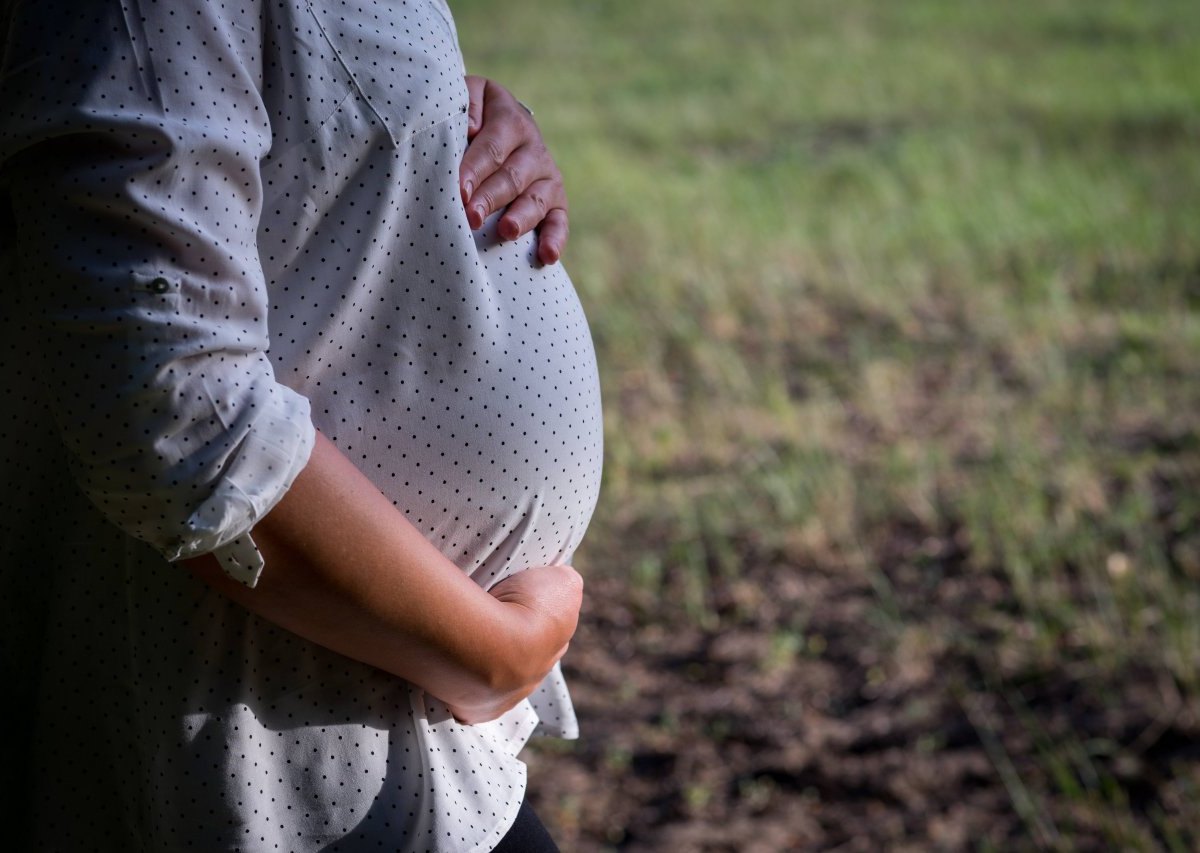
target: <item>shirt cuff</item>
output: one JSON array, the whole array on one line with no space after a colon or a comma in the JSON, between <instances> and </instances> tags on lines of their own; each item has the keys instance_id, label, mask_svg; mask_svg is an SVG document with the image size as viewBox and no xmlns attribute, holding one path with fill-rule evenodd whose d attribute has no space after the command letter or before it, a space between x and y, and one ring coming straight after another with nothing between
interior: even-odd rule
<instances>
[{"instance_id":1,"label":"shirt cuff","mask_svg":"<svg viewBox=\"0 0 1200 853\"><path fill-rule=\"evenodd\" d=\"M168 558L171 562L211 552L230 577L252 588L256 585L265 563L248 531L276 505L308 462L316 436L307 398L283 386L277 386L269 397L271 409L257 418L209 498L188 518L185 540Z\"/></svg>"}]
</instances>

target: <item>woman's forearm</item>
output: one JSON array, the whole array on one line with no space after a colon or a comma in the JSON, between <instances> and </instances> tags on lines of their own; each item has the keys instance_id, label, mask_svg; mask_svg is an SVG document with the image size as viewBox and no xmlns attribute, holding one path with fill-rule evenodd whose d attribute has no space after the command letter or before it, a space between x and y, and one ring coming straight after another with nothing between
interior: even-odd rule
<instances>
[{"instance_id":1,"label":"woman's forearm","mask_svg":"<svg viewBox=\"0 0 1200 853\"><path fill-rule=\"evenodd\" d=\"M211 586L261 616L313 642L413 682L449 704L460 718L472 723L495 716L527 694L563 652L575 626L581 593L577 575L567 567L550 567L519 584L516 594L495 596L482 589L429 542L329 440L319 434L311 458L280 502L252 530L266 566L256 588L249 589L227 577L211 554L183 562Z\"/></svg>"}]
</instances>

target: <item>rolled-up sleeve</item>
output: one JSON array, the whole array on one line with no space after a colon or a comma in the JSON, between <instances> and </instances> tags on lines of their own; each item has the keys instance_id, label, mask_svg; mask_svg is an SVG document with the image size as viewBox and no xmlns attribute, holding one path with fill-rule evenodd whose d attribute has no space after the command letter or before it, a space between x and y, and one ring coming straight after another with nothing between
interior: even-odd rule
<instances>
[{"instance_id":1,"label":"rolled-up sleeve","mask_svg":"<svg viewBox=\"0 0 1200 853\"><path fill-rule=\"evenodd\" d=\"M253 586L263 566L248 531L280 499L309 458L315 435L306 398L277 382L268 356L267 291L257 250L261 197L260 161L270 148L271 132L260 94L261 39L258 4L215 4L203 0L44 2L16 4L0 86L0 183L15 220L19 278L5 287L11 307L27 318L50 412L81 488L112 522L173 560L213 551L231 575Z\"/></svg>"}]
</instances>

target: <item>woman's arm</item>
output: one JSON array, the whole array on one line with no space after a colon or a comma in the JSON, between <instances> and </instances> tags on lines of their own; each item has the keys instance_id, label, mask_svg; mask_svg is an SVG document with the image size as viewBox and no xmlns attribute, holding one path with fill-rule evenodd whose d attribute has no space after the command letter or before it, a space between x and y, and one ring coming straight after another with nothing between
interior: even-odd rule
<instances>
[{"instance_id":1,"label":"woman's arm","mask_svg":"<svg viewBox=\"0 0 1200 853\"><path fill-rule=\"evenodd\" d=\"M530 694L564 653L577 622L582 593L582 578L568 565L527 569L485 592L429 542L328 439L319 434L309 462L279 502L251 531L267 566L253 590L231 579L210 554L182 561L214 589L265 618L313 642L413 682L446 703L460 721L471 723L495 718Z\"/></svg>"}]
</instances>

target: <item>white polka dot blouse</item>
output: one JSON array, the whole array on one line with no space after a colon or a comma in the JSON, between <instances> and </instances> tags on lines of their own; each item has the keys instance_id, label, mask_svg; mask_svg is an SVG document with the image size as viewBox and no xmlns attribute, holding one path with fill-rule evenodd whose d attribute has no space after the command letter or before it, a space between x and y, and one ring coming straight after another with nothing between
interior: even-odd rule
<instances>
[{"instance_id":1,"label":"white polka dot blouse","mask_svg":"<svg viewBox=\"0 0 1200 853\"><path fill-rule=\"evenodd\" d=\"M602 424L594 351L579 301L562 266L536 263L533 236L502 243L491 220L472 233L458 193L458 167L466 147L467 95L453 21L442 0L20 0L0 5L8 35L0 77L0 375L0 555L4 579L3 658L6 791L30 837L14 848L47 851L487 851L505 834L524 795L525 768L517 753L534 732L576 737L575 713L557 668L531 698L491 724L461 726L434 699L400 679L310 643L232 604L172 561L212 551L229 574L250 585L268 571L247 532L279 500L308 460L317 428L327 435L440 550L485 588L530 566L569 562L587 527L601 482Z\"/></svg>"}]
</instances>

